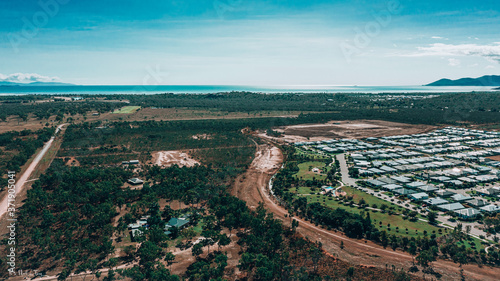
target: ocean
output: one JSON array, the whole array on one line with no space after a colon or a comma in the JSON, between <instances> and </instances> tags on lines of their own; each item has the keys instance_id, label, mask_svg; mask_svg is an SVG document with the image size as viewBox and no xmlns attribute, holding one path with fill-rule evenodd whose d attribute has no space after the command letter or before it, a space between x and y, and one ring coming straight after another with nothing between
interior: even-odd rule
<instances>
[{"instance_id":1,"label":"ocean","mask_svg":"<svg viewBox=\"0 0 500 281\"><path fill-rule=\"evenodd\" d=\"M183 94L206 93L213 93L237 91L245 91L263 93L364 93L426 93L459 92L476 92L493 91L494 87L441 87L419 86L267 86L263 87L249 86L206 85L184 85L152 86L146 86L0 86L0 95L48 94L51 95L71 95L112 94L147 94L170 93Z\"/></svg>"}]
</instances>

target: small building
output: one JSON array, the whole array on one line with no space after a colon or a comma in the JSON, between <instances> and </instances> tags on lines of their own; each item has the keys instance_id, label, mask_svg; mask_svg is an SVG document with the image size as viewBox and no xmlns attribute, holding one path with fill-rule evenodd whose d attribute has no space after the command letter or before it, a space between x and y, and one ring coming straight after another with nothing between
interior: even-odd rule
<instances>
[{"instance_id":1,"label":"small building","mask_svg":"<svg viewBox=\"0 0 500 281\"><path fill-rule=\"evenodd\" d=\"M419 192L421 193L410 194L408 197L413 200L418 201L424 200L429 198L428 194L424 192Z\"/></svg>"},{"instance_id":2,"label":"small building","mask_svg":"<svg viewBox=\"0 0 500 281\"><path fill-rule=\"evenodd\" d=\"M469 205L477 208L482 207L486 205L485 201L480 199L472 199L465 202L465 203Z\"/></svg>"},{"instance_id":3,"label":"small building","mask_svg":"<svg viewBox=\"0 0 500 281\"><path fill-rule=\"evenodd\" d=\"M451 180L451 178L444 176L438 176L436 177L431 177L432 180L439 182L443 182L443 183Z\"/></svg>"},{"instance_id":4,"label":"small building","mask_svg":"<svg viewBox=\"0 0 500 281\"><path fill-rule=\"evenodd\" d=\"M433 192L439 189L431 185L425 185L423 186L418 187L419 190L426 192Z\"/></svg>"},{"instance_id":5,"label":"small building","mask_svg":"<svg viewBox=\"0 0 500 281\"><path fill-rule=\"evenodd\" d=\"M423 201L428 204L431 205L435 205L435 206L444 204L448 204L450 202L446 200L438 197L434 198L432 198L424 200Z\"/></svg>"},{"instance_id":6,"label":"small building","mask_svg":"<svg viewBox=\"0 0 500 281\"><path fill-rule=\"evenodd\" d=\"M460 202L470 200L472 199L472 197L467 195L467 196L460 194L456 194L450 197L455 201Z\"/></svg>"},{"instance_id":7,"label":"small building","mask_svg":"<svg viewBox=\"0 0 500 281\"><path fill-rule=\"evenodd\" d=\"M403 188L398 189L394 190L395 193L402 195L408 195L416 193L416 191L409 189Z\"/></svg>"},{"instance_id":8,"label":"small building","mask_svg":"<svg viewBox=\"0 0 500 281\"><path fill-rule=\"evenodd\" d=\"M445 212L448 211L453 211L460 210L465 208L462 204L458 203L452 203L448 204L438 205L438 208Z\"/></svg>"},{"instance_id":9,"label":"small building","mask_svg":"<svg viewBox=\"0 0 500 281\"><path fill-rule=\"evenodd\" d=\"M128 161L130 165L138 165L140 163L139 160L132 160Z\"/></svg>"},{"instance_id":10,"label":"small building","mask_svg":"<svg viewBox=\"0 0 500 281\"><path fill-rule=\"evenodd\" d=\"M366 181L367 184L373 187L381 187L387 184L383 182L378 180L372 179L374 180L370 180Z\"/></svg>"},{"instance_id":11,"label":"small building","mask_svg":"<svg viewBox=\"0 0 500 281\"><path fill-rule=\"evenodd\" d=\"M487 206L480 207L480 210L484 211L482 212L492 213L496 213L500 212L500 207L496 205L492 204L491 205L487 205Z\"/></svg>"},{"instance_id":12,"label":"small building","mask_svg":"<svg viewBox=\"0 0 500 281\"><path fill-rule=\"evenodd\" d=\"M411 179L407 177L403 176L395 176L391 178L393 179L400 183L406 184L412 181L411 180Z\"/></svg>"},{"instance_id":13,"label":"small building","mask_svg":"<svg viewBox=\"0 0 500 281\"><path fill-rule=\"evenodd\" d=\"M467 220L476 218L480 213L480 211L476 209L472 208L465 208L467 209L456 210L455 212L459 218Z\"/></svg>"},{"instance_id":14,"label":"small building","mask_svg":"<svg viewBox=\"0 0 500 281\"><path fill-rule=\"evenodd\" d=\"M133 185L139 185L144 183L144 181L140 179L136 178L131 178L133 179L129 179L128 182Z\"/></svg>"},{"instance_id":15,"label":"small building","mask_svg":"<svg viewBox=\"0 0 500 281\"><path fill-rule=\"evenodd\" d=\"M414 189L418 188L422 186L425 186L425 183L421 182L412 182L407 184L406 183L406 187Z\"/></svg>"},{"instance_id":16,"label":"small building","mask_svg":"<svg viewBox=\"0 0 500 281\"><path fill-rule=\"evenodd\" d=\"M439 190L435 192L437 196L444 198L450 197L456 194L457 193L452 192L442 189L440 190Z\"/></svg>"},{"instance_id":17,"label":"small building","mask_svg":"<svg viewBox=\"0 0 500 281\"><path fill-rule=\"evenodd\" d=\"M402 188L403 186L396 184L390 184L382 186L383 189L391 191Z\"/></svg>"}]
</instances>

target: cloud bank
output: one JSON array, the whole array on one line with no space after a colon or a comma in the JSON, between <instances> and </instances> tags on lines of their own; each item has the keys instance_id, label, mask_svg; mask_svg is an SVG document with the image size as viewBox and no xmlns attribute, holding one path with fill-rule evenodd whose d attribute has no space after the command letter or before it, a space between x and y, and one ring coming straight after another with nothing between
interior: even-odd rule
<instances>
[{"instance_id":1,"label":"cloud bank","mask_svg":"<svg viewBox=\"0 0 500 281\"><path fill-rule=\"evenodd\" d=\"M34 73L16 73L8 75L4 75L0 73L0 82L26 83L41 82L61 82L61 79L57 77L50 77L41 75Z\"/></svg>"},{"instance_id":2,"label":"cloud bank","mask_svg":"<svg viewBox=\"0 0 500 281\"><path fill-rule=\"evenodd\" d=\"M500 42L496 42L496 43L488 45L468 44L458 44L458 45L438 43L432 44L426 47L417 47L418 52L404 56L412 57L435 56L476 56L483 57L491 61L496 61L494 62L500 63Z\"/></svg>"}]
</instances>

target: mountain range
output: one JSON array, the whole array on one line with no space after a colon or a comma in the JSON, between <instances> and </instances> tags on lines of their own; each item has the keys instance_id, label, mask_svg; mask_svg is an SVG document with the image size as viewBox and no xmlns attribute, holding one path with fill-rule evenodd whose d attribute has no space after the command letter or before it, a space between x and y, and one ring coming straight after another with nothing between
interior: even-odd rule
<instances>
[{"instance_id":1,"label":"mountain range","mask_svg":"<svg viewBox=\"0 0 500 281\"><path fill-rule=\"evenodd\" d=\"M441 79L432 83L425 85L426 86L500 86L500 76L496 75L487 75L477 78L463 78L455 80L447 79Z\"/></svg>"},{"instance_id":2,"label":"mountain range","mask_svg":"<svg viewBox=\"0 0 500 281\"><path fill-rule=\"evenodd\" d=\"M70 86L75 84L64 83L58 82L39 82L25 83L21 83L6 81L0 81L0 86Z\"/></svg>"}]
</instances>

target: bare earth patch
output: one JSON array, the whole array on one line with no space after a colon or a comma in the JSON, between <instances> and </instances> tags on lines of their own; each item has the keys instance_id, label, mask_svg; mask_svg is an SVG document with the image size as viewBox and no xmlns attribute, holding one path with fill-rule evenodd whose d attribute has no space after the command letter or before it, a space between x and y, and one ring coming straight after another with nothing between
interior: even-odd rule
<instances>
[{"instance_id":1,"label":"bare earth patch","mask_svg":"<svg viewBox=\"0 0 500 281\"><path fill-rule=\"evenodd\" d=\"M436 129L436 126L424 125L417 125L375 120L358 120L354 121L333 121L323 124L311 124L280 127L277 130L285 135L280 139L288 142L317 141L325 140L334 138L337 139L341 138L356 139L371 137L378 137L398 135L424 133Z\"/></svg>"},{"instance_id":2,"label":"bare earth patch","mask_svg":"<svg viewBox=\"0 0 500 281\"><path fill-rule=\"evenodd\" d=\"M161 151L153 154L153 164L163 167L169 167L174 165L178 165L180 167L192 167L200 163L189 156L186 152L178 151Z\"/></svg>"}]
</instances>

